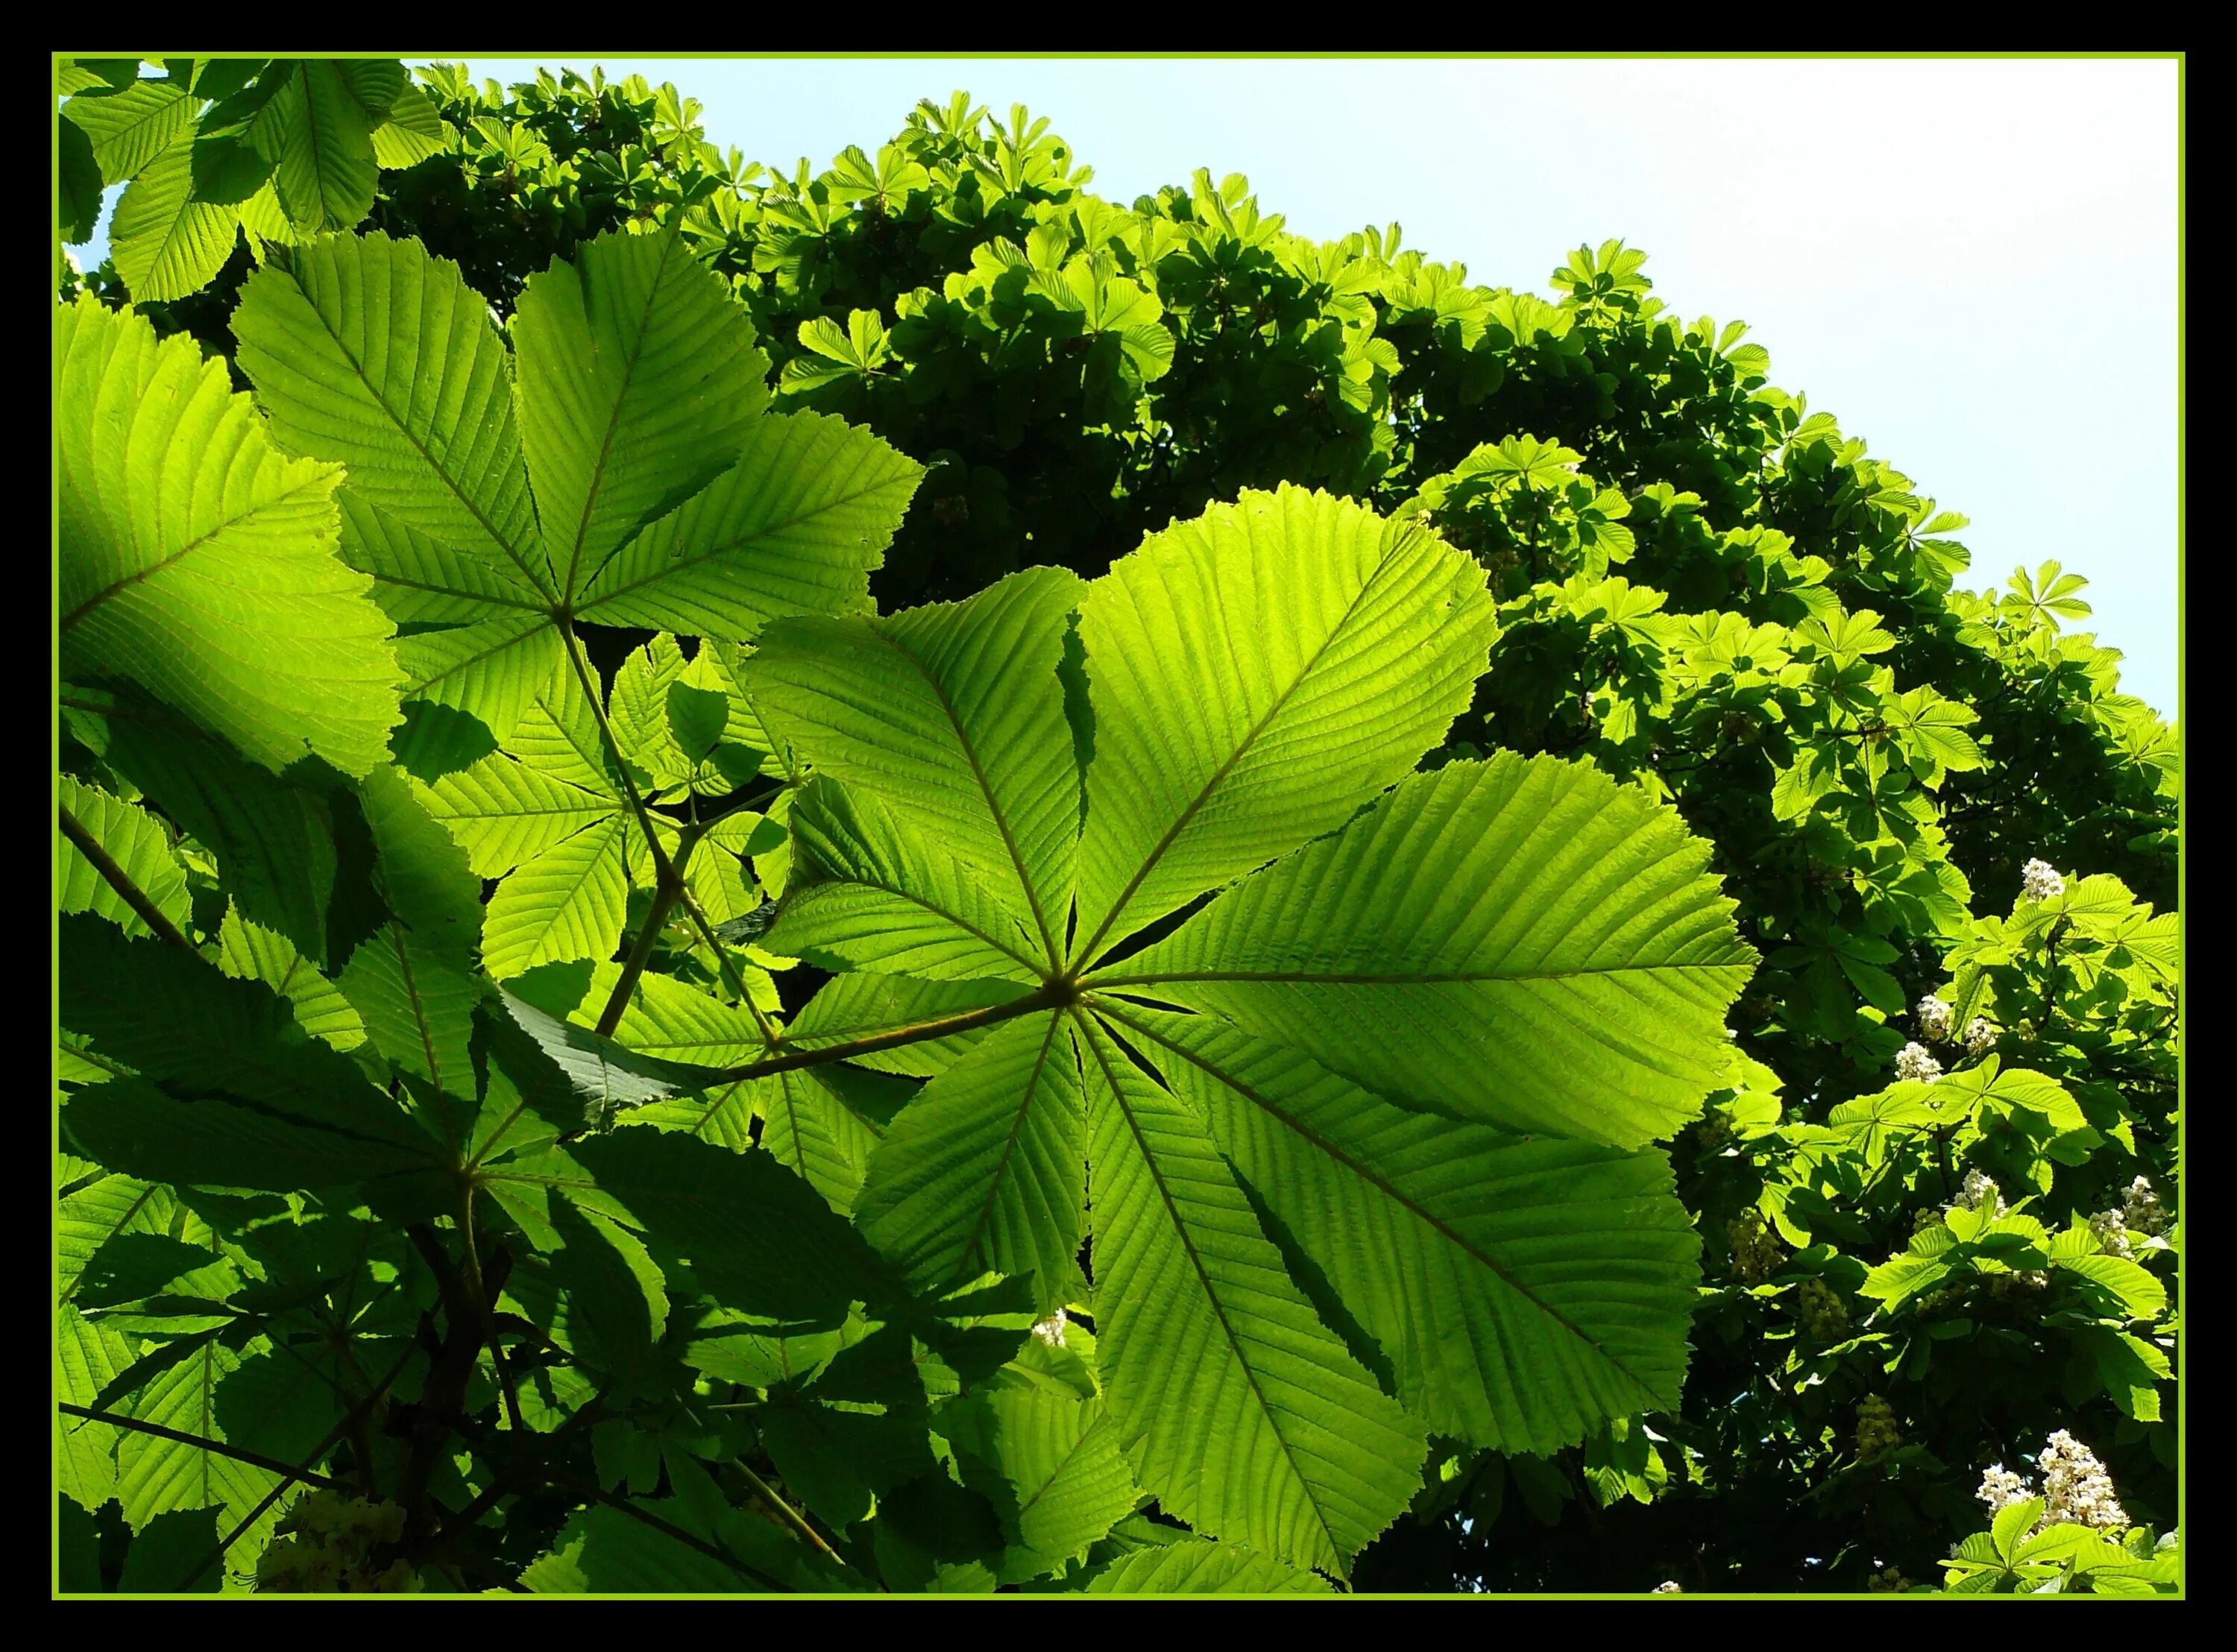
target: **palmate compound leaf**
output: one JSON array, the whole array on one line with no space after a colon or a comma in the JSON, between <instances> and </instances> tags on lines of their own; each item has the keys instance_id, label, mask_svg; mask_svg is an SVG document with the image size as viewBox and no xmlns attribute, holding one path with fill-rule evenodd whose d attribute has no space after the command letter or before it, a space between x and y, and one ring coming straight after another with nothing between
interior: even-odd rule
<instances>
[{"instance_id":1,"label":"palmate compound leaf","mask_svg":"<svg viewBox=\"0 0 2237 1652\"><path fill-rule=\"evenodd\" d=\"M1288 488L1160 534L1083 592L1059 576L1021 575L965 602L892 618L773 626L745 675L773 730L820 771L792 811L799 872L766 945L829 968L1011 988L1033 1003L938 1072L873 1149L855 1212L867 1234L922 1286L993 1273L1036 1275L1049 1302L1089 1214L1100 1367L1116 1436L1141 1487L1206 1534L1338 1573L1411 1494L1429 1425L1511 1450L1552 1451L1602 1419L1669 1400L1681 1371L1695 1247L1660 1155L1620 1151L1676 1127L1724 1072L1720 1016L1751 964L1698 851L1669 815L1584 769L1553 760L1454 766L1390 791L1467 702L1490 636L1481 572L1423 530ZM1253 1202L1261 1201L1388 1359L1404 1411L1385 1396L1291 1278ZM1380 1036L1360 1011L1394 969L1403 976L1400 1040ZM1318 1038L1281 1006L1292 988L1320 993L1346 1037ZM1238 877L1241 883L1145 951L1140 931ZM1230 932L1250 983L1211 982ZM1554 817L1551 840L1523 830L1535 809ZM1064 821L1081 820L1068 875Z\"/></svg>"},{"instance_id":2,"label":"palmate compound leaf","mask_svg":"<svg viewBox=\"0 0 2237 1652\"><path fill-rule=\"evenodd\" d=\"M65 672L132 680L274 772L312 753L355 777L384 761L400 681L389 619L369 597L370 583L337 555L336 466L281 457L247 397L232 393L223 363L206 360L185 335L160 341L146 319L86 300L56 311L60 462L60 630Z\"/></svg>"},{"instance_id":3,"label":"palmate compound leaf","mask_svg":"<svg viewBox=\"0 0 2237 1652\"><path fill-rule=\"evenodd\" d=\"M454 267L412 242L376 235L321 238L251 278L234 319L240 359L285 447L345 464L343 549L399 626L406 697L470 714L500 743L566 666L562 620L748 637L770 615L855 609L922 471L873 436L822 416L765 414L762 359L742 306L667 234L637 237L616 232L529 281L516 314L514 365L483 300Z\"/></svg>"}]
</instances>

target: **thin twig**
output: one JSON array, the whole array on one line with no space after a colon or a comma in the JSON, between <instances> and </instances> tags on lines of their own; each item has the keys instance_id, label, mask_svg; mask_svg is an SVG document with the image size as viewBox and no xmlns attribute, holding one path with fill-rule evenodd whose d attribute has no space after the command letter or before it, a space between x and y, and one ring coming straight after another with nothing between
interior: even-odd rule
<instances>
[{"instance_id":1,"label":"thin twig","mask_svg":"<svg viewBox=\"0 0 2237 1652\"><path fill-rule=\"evenodd\" d=\"M788 1525L815 1548L842 1566L849 1566L848 1563L813 1526L802 1513L792 1507L748 1464L742 1457L733 1458L733 1464L743 1476L757 1497L783 1519Z\"/></svg>"},{"instance_id":2,"label":"thin twig","mask_svg":"<svg viewBox=\"0 0 2237 1652\"><path fill-rule=\"evenodd\" d=\"M774 1053L782 1040L782 1032L772 1024L753 997L715 931L713 925L687 887L682 892L682 902L686 913L716 959L717 968L724 984L749 1010L767 1049Z\"/></svg>"},{"instance_id":3,"label":"thin twig","mask_svg":"<svg viewBox=\"0 0 2237 1652\"><path fill-rule=\"evenodd\" d=\"M131 878L71 812L66 803L58 806L58 827L97 872L160 938L191 951L195 950L193 943Z\"/></svg>"},{"instance_id":4,"label":"thin twig","mask_svg":"<svg viewBox=\"0 0 2237 1652\"><path fill-rule=\"evenodd\" d=\"M282 1461L224 1443L111 1412L63 1402L56 1406L63 1413L192 1446L280 1475L287 1479L326 1489L346 1492L356 1491L348 1482L294 1466Z\"/></svg>"}]
</instances>

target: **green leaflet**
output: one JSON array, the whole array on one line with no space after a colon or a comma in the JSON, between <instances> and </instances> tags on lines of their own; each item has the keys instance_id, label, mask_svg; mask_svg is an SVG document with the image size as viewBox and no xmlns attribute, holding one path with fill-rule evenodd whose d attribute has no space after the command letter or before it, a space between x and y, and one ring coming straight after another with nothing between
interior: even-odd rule
<instances>
[{"instance_id":1,"label":"green leaflet","mask_svg":"<svg viewBox=\"0 0 2237 1652\"><path fill-rule=\"evenodd\" d=\"M280 204L298 233L350 228L363 219L373 205L377 171L372 131L408 84L399 63L307 59L294 65L276 64L259 80L284 76L249 131L250 142L274 166L274 178Z\"/></svg>"},{"instance_id":2,"label":"green leaflet","mask_svg":"<svg viewBox=\"0 0 2237 1652\"><path fill-rule=\"evenodd\" d=\"M1122 1557L1097 1570L1086 1584L1091 1594L1225 1594L1264 1595L1321 1594L1330 1592L1326 1582L1310 1572L1297 1570L1240 1545L1184 1539Z\"/></svg>"},{"instance_id":3,"label":"green leaflet","mask_svg":"<svg viewBox=\"0 0 2237 1652\"><path fill-rule=\"evenodd\" d=\"M872 1155L855 1215L867 1237L924 1284L989 1273L1037 1274L1044 1306L1057 1306L1079 1245L1085 1199L1086 1126L1078 1057L1068 1030L1058 1016L1033 1014L1000 1025L914 1097Z\"/></svg>"},{"instance_id":4,"label":"green leaflet","mask_svg":"<svg viewBox=\"0 0 2237 1652\"><path fill-rule=\"evenodd\" d=\"M204 360L184 337L160 342L146 321L86 302L56 311L56 346L62 360L58 429L62 445L61 620L65 670L132 679L276 772L309 752L357 776L381 762L399 684L387 621L366 598L368 583L336 556L335 467L283 458L273 450L247 398L230 393L223 365Z\"/></svg>"},{"instance_id":5,"label":"green leaflet","mask_svg":"<svg viewBox=\"0 0 2237 1652\"><path fill-rule=\"evenodd\" d=\"M901 824L874 798L859 798L820 777L801 788L788 819L797 849L811 858L820 880L795 872L767 944L781 953L835 970L867 969L883 973L908 973L943 981L993 977L1027 981L1034 977L1033 938L1024 920L1002 903L967 864L946 856Z\"/></svg>"},{"instance_id":6,"label":"green leaflet","mask_svg":"<svg viewBox=\"0 0 2237 1652\"><path fill-rule=\"evenodd\" d=\"M76 97L64 106L63 116L90 139L103 184L115 184L132 178L172 146L173 141L193 125L196 105L185 89L168 81L135 79L119 90Z\"/></svg>"},{"instance_id":7,"label":"green leaflet","mask_svg":"<svg viewBox=\"0 0 2237 1652\"><path fill-rule=\"evenodd\" d=\"M1033 938L1036 963L1046 968L1060 964L1079 819L1079 787L1057 671L1080 582L1059 569L1036 569L1006 581L964 603L917 609L886 619L791 620L771 627L749 666L755 701L781 736L855 799L875 799L993 881L1001 905Z\"/></svg>"},{"instance_id":8,"label":"green leaflet","mask_svg":"<svg viewBox=\"0 0 2237 1652\"><path fill-rule=\"evenodd\" d=\"M346 1056L307 1037L297 1024L288 1002L261 982L229 979L208 962L152 938L130 940L97 918L81 916L62 919L64 944L59 987L63 1024L92 1038L95 1049L152 1079L177 1083L190 1096L228 1092L334 1139L415 1151L424 1143L405 1116Z\"/></svg>"},{"instance_id":9,"label":"green leaflet","mask_svg":"<svg viewBox=\"0 0 2237 1652\"><path fill-rule=\"evenodd\" d=\"M789 1049L808 1050L923 1024L1007 1001L1018 996L1014 984L997 980L929 981L912 977L864 973L836 976L824 984L793 1020L785 1037ZM851 1064L915 1078L936 1077L988 1035L981 1029L852 1056Z\"/></svg>"},{"instance_id":10,"label":"green leaflet","mask_svg":"<svg viewBox=\"0 0 2237 1652\"><path fill-rule=\"evenodd\" d=\"M217 858L221 873L245 918L285 938L296 949L322 960L327 951L327 909L333 892L337 868L333 812L314 763L305 763L277 777L176 714L133 691L109 692L72 686L64 690L65 716L70 729Z\"/></svg>"},{"instance_id":11,"label":"green leaflet","mask_svg":"<svg viewBox=\"0 0 2237 1652\"><path fill-rule=\"evenodd\" d=\"M1340 824L1358 804L1405 773L1466 705L1491 638L1493 617L1479 569L1418 528L1329 497L1288 486L1271 495L1253 493L1147 540L1081 602L1080 630L1094 720L1080 859L1078 964L1185 902Z\"/></svg>"},{"instance_id":12,"label":"green leaflet","mask_svg":"<svg viewBox=\"0 0 2237 1652\"><path fill-rule=\"evenodd\" d=\"M575 266L558 265L525 291L512 327L517 349L523 450L558 588L569 599L588 586L617 548L647 522L677 505L731 465L767 400L765 358L755 350L746 314L670 234L648 238L607 237L586 246Z\"/></svg>"},{"instance_id":13,"label":"green leaflet","mask_svg":"<svg viewBox=\"0 0 2237 1652\"><path fill-rule=\"evenodd\" d=\"M261 981L289 1000L298 1023L307 1032L345 1051L366 1042L364 1021L346 997L286 938L241 918L237 907L228 907L215 944L214 960L228 977Z\"/></svg>"},{"instance_id":14,"label":"green leaflet","mask_svg":"<svg viewBox=\"0 0 2237 1652\"><path fill-rule=\"evenodd\" d=\"M1674 815L1582 767L1502 754L1486 764L1460 763L1405 781L1357 820L1221 898L1169 938L1094 978L1215 1010L1248 1030L1301 1047L1336 1070L1401 1100L1521 1131L1544 1131L1630 1146L1671 1133L1721 1080L1723 1013L1752 972L1753 954L1733 936L1730 905L1706 870L1706 851Z\"/></svg>"},{"instance_id":15,"label":"green leaflet","mask_svg":"<svg viewBox=\"0 0 2237 1652\"><path fill-rule=\"evenodd\" d=\"M57 1287L65 1301L76 1295L78 1279L89 1260L114 1237L135 1234L153 1235L166 1233L175 1207L168 1189L125 1175L97 1172L91 1179L68 1189L59 1189L56 1213Z\"/></svg>"},{"instance_id":16,"label":"green leaflet","mask_svg":"<svg viewBox=\"0 0 2237 1652\"><path fill-rule=\"evenodd\" d=\"M984 1490L1002 1519L1006 1547L993 1569L999 1581L1016 1582L1063 1570L1142 1500L1118 1448L1117 1431L1098 1399L1076 1397L1007 1369L967 1398L942 1410L939 1425L957 1452L967 1484Z\"/></svg>"},{"instance_id":17,"label":"green leaflet","mask_svg":"<svg viewBox=\"0 0 2237 1652\"><path fill-rule=\"evenodd\" d=\"M89 1407L134 1363L135 1350L121 1334L65 1304L56 1309L55 1321L55 1389L57 1400ZM109 1425L56 1413L54 1418L57 1487L62 1494L88 1510L97 1510L116 1492L115 1442L122 1432Z\"/></svg>"},{"instance_id":18,"label":"green leaflet","mask_svg":"<svg viewBox=\"0 0 2237 1652\"><path fill-rule=\"evenodd\" d=\"M839 1213L853 1214L869 1159L897 1110L910 1099L913 1086L891 1076L835 1066L783 1073L756 1083L762 1089L762 1149L807 1180Z\"/></svg>"},{"instance_id":19,"label":"green leaflet","mask_svg":"<svg viewBox=\"0 0 2237 1652\"><path fill-rule=\"evenodd\" d=\"M119 274L136 299L145 302L181 299L202 288L216 275L235 248L240 214L236 207L195 198L193 139L183 133L135 176L118 201L111 227L111 256Z\"/></svg>"},{"instance_id":20,"label":"green leaflet","mask_svg":"<svg viewBox=\"0 0 2237 1652\"><path fill-rule=\"evenodd\" d=\"M530 282L514 325L518 365L454 266L383 235L320 240L250 280L235 323L241 359L283 444L346 464L344 548L398 622L419 627L399 645L409 697L471 714L501 743L567 664L562 630L574 620L747 635L771 615L855 606L921 471L871 437L818 417L765 415L760 364L743 313L709 273L678 253L674 234L607 236Z\"/></svg>"}]
</instances>

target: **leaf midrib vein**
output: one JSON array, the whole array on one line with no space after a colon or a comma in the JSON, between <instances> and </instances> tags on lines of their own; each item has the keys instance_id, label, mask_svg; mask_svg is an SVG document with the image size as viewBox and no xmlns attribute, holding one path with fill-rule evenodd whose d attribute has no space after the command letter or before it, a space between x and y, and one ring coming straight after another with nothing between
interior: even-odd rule
<instances>
[{"instance_id":1,"label":"leaf midrib vein","mask_svg":"<svg viewBox=\"0 0 2237 1652\"><path fill-rule=\"evenodd\" d=\"M916 670L934 694L955 736L991 817L994 820L1039 931L1051 969L1059 967L1061 962L1046 913L1027 869L1007 815L997 800L973 740L967 732L945 688L916 655L895 640L874 628L873 634L900 655Z\"/></svg>"},{"instance_id":2,"label":"leaf midrib vein","mask_svg":"<svg viewBox=\"0 0 2237 1652\"><path fill-rule=\"evenodd\" d=\"M613 400L590 484L585 494L562 589L562 602L571 604L584 545L603 485L612 448L636 372L642 361L650 324L671 253L680 237L672 232L663 239L659 264L647 289L637 328L624 365L621 385ZM577 276L578 293L582 277Z\"/></svg>"},{"instance_id":3,"label":"leaf midrib vein","mask_svg":"<svg viewBox=\"0 0 2237 1652\"><path fill-rule=\"evenodd\" d=\"M538 589L544 589L523 553L492 523L481 508L372 383L363 366L322 313L297 284L296 290L374 405L492 540ZM509 386L505 393L508 405L511 393Z\"/></svg>"},{"instance_id":4,"label":"leaf midrib vein","mask_svg":"<svg viewBox=\"0 0 2237 1652\"><path fill-rule=\"evenodd\" d=\"M127 575L95 593L62 619L59 629L66 631L76 623L86 613L122 590L159 574L222 535L263 511L286 503L325 478L318 476L309 476L273 497L256 501L241 511L218 523L169 555L148 566Z\"/></svg>"},{"instance_id":5,"label":"leaf midrib vein","mask_svg":"<svg viewBox=\"0 0 2237 1652\"><path fill-rule=\"evenodd\" d=\"M1597 977L1638 973L1724 971L1750 967L1739 960L1727 963L1672 963L1626 964L1565 970L1505 973L1495 971L1443 972L1320 972L1300 970L1274 971L1193 971L1086 977L1081 984L1111 989L1192 981L1215 982L1230 981L1312 985L1374 985L1468 984L1496 982L1527 984L1534 982Z\"/></svg>"}]
</instances>

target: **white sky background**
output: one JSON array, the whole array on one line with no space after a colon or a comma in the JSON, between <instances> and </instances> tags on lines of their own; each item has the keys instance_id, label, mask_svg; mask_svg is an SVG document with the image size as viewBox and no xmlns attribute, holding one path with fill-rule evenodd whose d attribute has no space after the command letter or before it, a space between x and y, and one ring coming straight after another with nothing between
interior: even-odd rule
<instances>
[{"instance_id":1,"label":"white sky background","mask_svg":"<svg viewBox=\"0 0 2237 1652\"><path fill-rule=\"evenodd\" d=\"M1614 236L1648 251L1656 293L1686 318L1744 319L1772 356L1772 381L1831 412L1944 507L1966 513L1976 588L2051 558L2087 576L2100 641L2125 651L2123 686L2173 715L2177 686L2177 69L2168 61L1391 61L683 60L562 56L541 62L671 81L703 103L708 138L787 169L802 155L820 168L849 142L874 153L918 99L965 88L1000 113L1023 101L1096 169L1095 190L1122 204L1203 167L1247 174L1264 208L1320 240L1393 219L1430 259L1465 262L1474 281L1539 291L1567 248ZM476 75L525 79L535 61L472 59Z\"/></svg>"}]
</instances>

